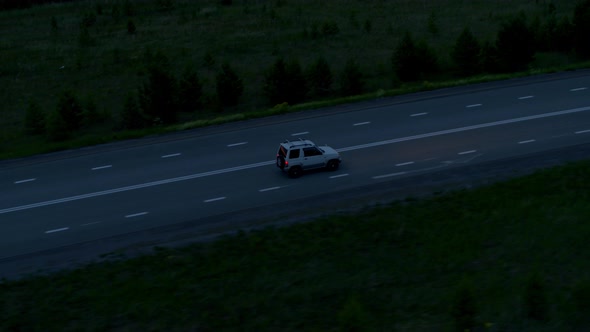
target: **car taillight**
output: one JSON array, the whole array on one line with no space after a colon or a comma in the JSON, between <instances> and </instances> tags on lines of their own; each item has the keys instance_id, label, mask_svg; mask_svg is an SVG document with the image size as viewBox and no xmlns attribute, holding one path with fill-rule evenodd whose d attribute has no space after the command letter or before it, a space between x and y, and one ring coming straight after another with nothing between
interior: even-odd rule
<instances>
[{"instance_id":1,"label":"car taillight","mask_svg":"<svg viewBox=\"0 0 590 332\"><path fill-rule=\"evenodd\" d=\"M289 166L288 165L288 161L285 160L285 167Z\"/></svg>"}]
</instances>

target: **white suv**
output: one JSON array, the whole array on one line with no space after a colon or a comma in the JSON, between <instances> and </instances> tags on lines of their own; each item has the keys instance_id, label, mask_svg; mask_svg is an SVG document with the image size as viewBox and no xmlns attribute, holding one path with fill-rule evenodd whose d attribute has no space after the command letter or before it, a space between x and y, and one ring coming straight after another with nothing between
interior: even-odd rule
<instances>
[{"instance_id":1,"label":"white suv","mask_svg":"<svg viewBox=\"0 0 590 332\"><path fill-rule=\"evenodd\" d=\"M318 146L309 140L301 139L297 141L286 141L280 144L276 158L276 165L282 170L288 173L289 176L293 178L299 177L303 171L312 169L323 168L332 171L337 170L341 162L340 154L329 146Z\"/></svg>"}]
</instances>

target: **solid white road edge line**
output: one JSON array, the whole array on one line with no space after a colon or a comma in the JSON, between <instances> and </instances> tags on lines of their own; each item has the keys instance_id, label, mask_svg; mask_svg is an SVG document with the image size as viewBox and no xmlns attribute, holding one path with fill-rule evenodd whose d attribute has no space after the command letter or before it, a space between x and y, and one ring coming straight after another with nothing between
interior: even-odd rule
<instances>
[{"instance_id":1,"label":"solid white road edge line","mask_svg":"<svg viewBox=\"0 0 590 332\"><path fill-rule=\"evenodd\" d=\"M0 209L0 214L2 214L57 204L111 194L139 189L194 179L209 176L276 164L274 160L257 163L239 166L178 177L150 182L91 193L79 195L41 202L8 208ZM444 130L428 133L381 141L358 145L337 149L338 152L344 152L391 144L420 139L433 137L473 130L516 123L538 119L584 112L590 110L590 106L576 108L528 116L462 127Z\"/></svg>"}]
</instances>

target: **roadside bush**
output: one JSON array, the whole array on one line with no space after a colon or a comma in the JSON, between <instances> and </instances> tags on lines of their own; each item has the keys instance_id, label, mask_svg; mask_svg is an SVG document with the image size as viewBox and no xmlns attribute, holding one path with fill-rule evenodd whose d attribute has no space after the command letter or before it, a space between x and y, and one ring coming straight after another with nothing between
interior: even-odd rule
<instances>
[{"instance_id":1,"label":"roadside bush","mask_svg":"<svg viewBox=\"0 0 590 332\"><path fill-rule=\"evenodd\" d=\"M480 62L479 58L481 50L479 43L469 28L466 27L462 32L457 39L452 52L452 57L457 73L461 76L468 76L476 74L480 71Z\"/></svg>"},{"instance_id":2,"label":"roadside bush","mask_svg":"<svg viewBox=\"0 0 590 332\"><path fill-rule=\"evenodd\" d=\"M307 93L307 85L305 76L298 61L296 60L286 63L283 58L278 58L265 75L264 92L268 99L270 105L280 104L285 102L291 105L304 101Z\"/></svg>"},{"instance_id":3,"label":"roadside bush","mask_svg":"<svg viewBox=\"0 0 590 332\"><path fill-rule=\"evenodd\" d=\"M128 34L135 34L136 30L136 26L133 20L131 19L129 19L127 23L127 30Z\"/></svg>"},{"instance_id":4,"label":"roadside bush","mask_svg":"<svg viewBox=\"0 0 590 332\"><path fill-rule=\"evenodd\" d=\"M534 43L534 36L527 26L524 13L511 19L503 25L497 34L496 43L496 47L501 71L506 72L513 72L525 70L533 59L535 52Z\"/></svg>"},{"instance_id":5,"label":"roadside bush","mask_svg":"<svg viewBox=\"0 0 590 332\"><path fill-rule=\"evenodd\" d=\"M228 63L224 63L221 68L217 75L216 80L216 86L217 96L219 101L222 106L227 107L236 106L243 92L243 83L241 79L234 70Z\"/></svg>"},{"instance_id":6,"label":"roadside bush","mask_svg":"<svg viewBox=\"0 0 590 332\"><path fill-rule=\"evenodd\" d=\"M476 319L477 309L475 299L472 288L466 284L462 284L456 292L451 309L451 313L454 323L455 331L460 332L469 331L473 331L476 325L475 317Z\"/></svg>"},{"instance_id":7,"label":"roadside bush","mask_svg":"<svg viewBox=\"0 0 590 332\"><path fill-rule=\"evenodd\" d=\"M37 135L41 135L45 134L46 126L46 116L37 102L31 99L27 108L25 118L25 131L30 134Z\"/></svg>"},{"instance_id":8,"label":"roadside bush","mask_svg":"<svg viewBox=\"0 0 590 332\"><path fill-rule=\"evenodd\" d=\"M319 57L309 68L307 72L307 83L309 87L309 92L312 97L322 97L329 96L332 92L333 77L330 66L324 57Z\"/></svg>"},{"instance_id":9,"label":"roadside bush","mask_svg":"<svg viewBox=\"0 0 590 332\"><path fill-rule=\"evenodd\" d=\"M348 96L357 95L362 93L364 89L363 82L363 76L359 66L357 62L353 59L349 59L346 63L344 67L340 76L340 88L342 96Z\"/></svg>"},{"instance_id":10,"label":"roadside bush","mask_svg":"<svg viewBox=\"0 0 590 332\"><path fill-rule=\"evenodd\" d=\"M370 318L368 313L356 297L350 296L344 304L338 314L339 331L359 332L366 331L370 331L371 329L369 325L370 321Z\"/></svg>"},{"instance_id":11,"label":"roadside bush","mask_svg":"<svg viewBox=\"0 0 590 332\"><path fill-rule=\"evenodd\" d=\"M83 122L83 108L77 97L70 91L66 90L60 94L56 109L48 115L46 131L47 138L52 141L61 141L69 139L74 133L80 129Z\"/></svg>"},{"instance_id":12,"label":"roadside bush","mask_svg":"<svg viewBox=\"0 0 590 332\"><path fill-rule=\"evenodd\" d=\"M577 3L574 12L572 21L573 29L573 36L575 47L577 54L584 58L590 58L590 43L589 39L590 33L590 0L582 0Z\"/></svg>"},{"instance_id":13,"label":"roadside bush","mask_svg":"<svg viewBox=\"0 0 590 332\"><path fill-rule=\"evenodd\" d=\"M398 44L392 57L392 64L394 72L401 81L413 81L426 78L429 75L437 71L438 67L436 56L430 47L424 42L416 43L410 33L406 32Z\"/></svg>"},{"instance_id":14,"label":"roadside bush","mask_svg":"<svg viewBox=\"0 0 590 332\"><path fill-rule=\"evenodd\" d=\"M527 318L539 321L544 321L548 319L548 304L546 296L546 291L541 279L537 274L530 276L527 282L525 290L524 297L525 314Z\"/></svg>"},{"instance_id":15,"label":"roadside bush","mask_svg":"<svg viewBox=\"0 0 590 332\"><path fill-rule=\"evenodd\" d=\"M137 98L137 96L133 93L128 93L125 100L121 114L121 127L124 129L140 129L146 126L146 120L144 115L141 111Z\"/></svg>"},{"instance_id":16,"label":"roadside bush","mask_svg":"<svg viewBox=\"0 0 590 332\"><path fill-rule=\"evenodd\" d=\"M176 101L176 94L177 90L175 78L168 72L168 66L161 67L153 65L148 68L148 80L139 88L139 104L142 111L148 118L151 123L156 125L161 124L169 124L175 122L177 117L178 109Z\"/></svg>"},{"instance_id":17,"label":"roadside bush","mask_svg":"<svg viewBox=\"0 0 590 332\"><path fill-rule=\"evenodd\" d=\"M185 68L185 69L179 81L179 105L180 111L185 112L192 112L197 110L200 104L200 100L202 93L202 86L197 73L193 67L189 66Z\"/></svg>"}]
</instances>

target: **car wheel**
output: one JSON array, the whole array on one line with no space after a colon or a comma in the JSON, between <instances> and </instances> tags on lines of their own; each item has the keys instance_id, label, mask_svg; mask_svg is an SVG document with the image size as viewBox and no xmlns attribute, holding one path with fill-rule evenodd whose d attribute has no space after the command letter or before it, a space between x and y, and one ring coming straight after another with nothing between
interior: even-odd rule
<instances>
[{"instance_id":1,"label":"car wheel","mask_svg":"<svg viewBox=\"0 0 590 332\"><path fill-rule=\"evenodd\" d=\"M338 169L339 168L339 164L338 161L334 160L330 160L327 165L326 168L330 171L334 171Z\"/></svg>"},{"instance_id":2,"label":"car wheel","mask_svg":"<svg viewBox=\"0 0 590 332\"><path fill-rule=\"evenodd\" d=\"M297 178L301 176L302 170L300 167L296 166L297 167L292 167L289 171L289 176L292 178Z\"/></svg>"}]
</instances>

